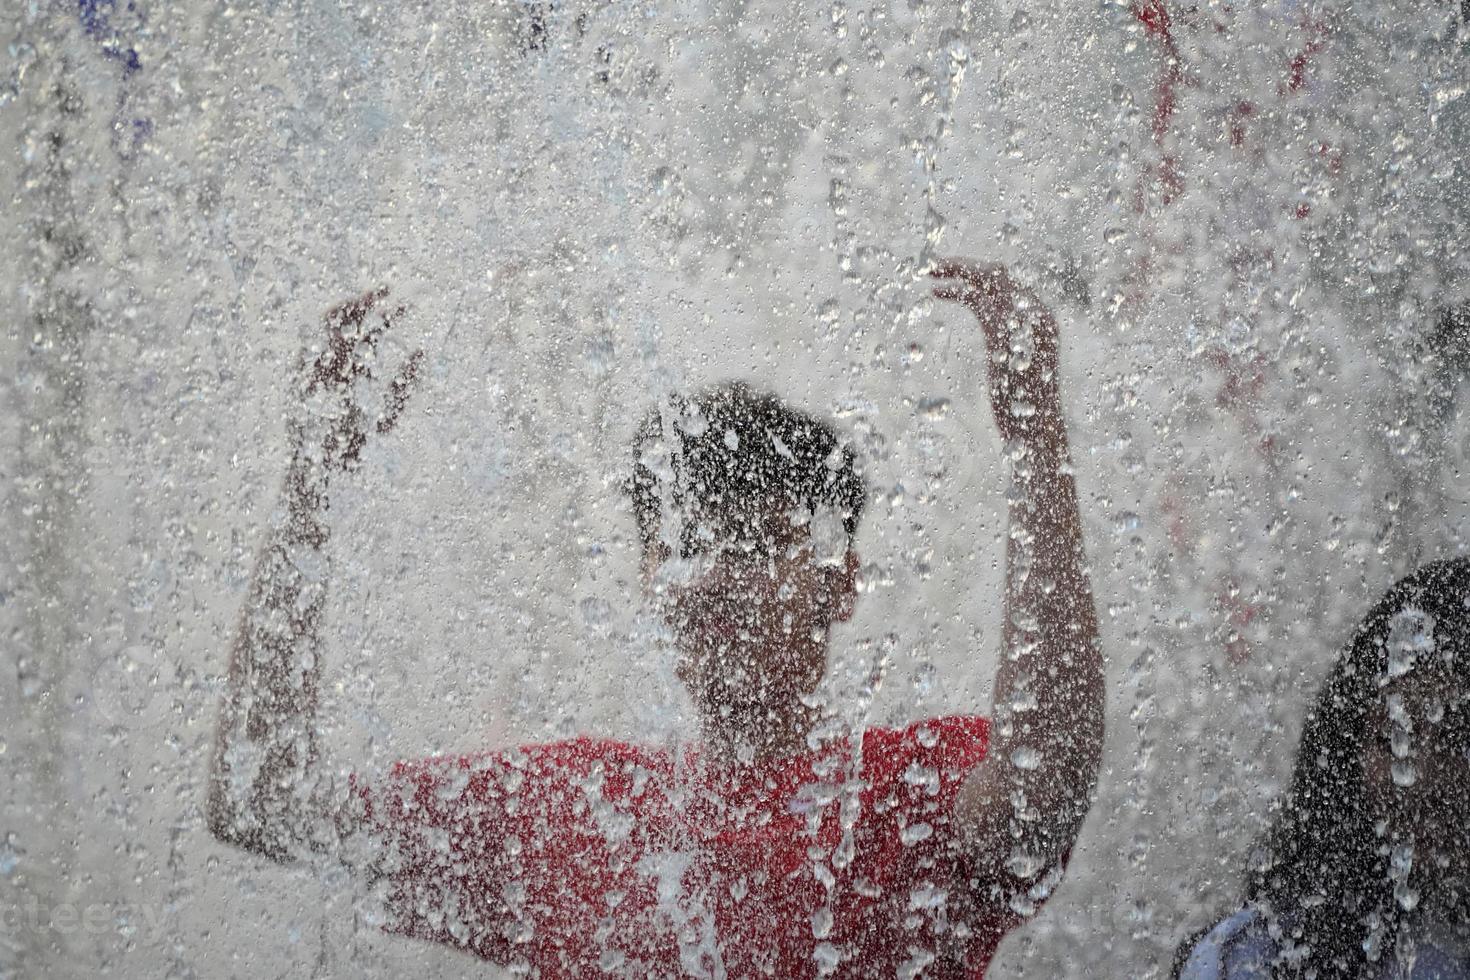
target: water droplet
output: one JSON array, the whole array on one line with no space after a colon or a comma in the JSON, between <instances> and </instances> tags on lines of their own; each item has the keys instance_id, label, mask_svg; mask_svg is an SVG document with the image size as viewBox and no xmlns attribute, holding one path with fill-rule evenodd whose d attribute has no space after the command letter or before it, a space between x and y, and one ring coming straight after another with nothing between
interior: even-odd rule
<instances>
[{"instance_id":1,"label":"water droplet","mask_svg":"<svg viewBox=\"0 0 1470 980\"><path fill-rule=\"evenodd\" d=\"M1011 873L1021 880L1028 880L1034 877L1046 867L1046 863L1040 856L1024 851L1019 848L1014 848L1009 855L1006 866Z\"/></svg>"},{"instance_id":2,"label":"water droplet","mask_svg":"<svg viewBox=\"0 0 1470 980\"><path fill-rule=\"evenodd\" d=\"M1389 660L1388 672L1390 677L1399 677L1411 670L1419 657L1433 652L1435 648L1434 630L1435 619L1430 615L1411 606L1397 612L1391 621L1387 641Z\"/></svg>"},{"instance_id":3,"label":"water droplet","mask_svg":"<svg viewBox=\"0 0 1470 980\"><path fill-rule=\"evenodd\" d=\"M1438 89L1434 93L1434 98L1437 108L1441 108L1450 103L1458 100L1464 96L1467 90L1466 85L1454 85Z\"/></svg>"},{"instance_id":4,"label":"water droplet","mask_svg":"<svg viewBox=\"0 0 1470 980\"><path fill-rule=\"evenodd\" d=\"M949 398L926 398L919 401L918 410L923 417L930 421L940 421L948 415L951 405Z\"/></svg>"},{"instance_id":5,"label":"water droplet","mask_svg":"<svg viewBox=\"0 0 1470 980\"><path fill-rule=\"evenodd\" d=\"M1034 747L1022 745L1016 748L1011 755L1011 762L1018 768L1024 770L1036 770L1041 764L1044 757L1043 753Z\"/></svg>"},{"instance_id":6,"label":"water droplet","mask_svg":"<svg viewBox=\"0 0 1470 980\"><path fill-rule=\"evenodd\" d=\"M611 619L612 613L611 605L605 600L593 597L587 597L582 600L580 604L581 615L586 623L591 626L597 626L605 624Z\"/></svg>"},{"instance_id":7,"label":"water droplet","mask_svg":"<svg viewBox=\"0 0 1470 980\"><path fill-rule=\"evenodd\" d=\"M912 762L903 773L904 782L912 786L923 787L927 795L937 795L940 784L940 779L938 769L931 767L923 766L916 762Z\"/></svg>"},{"instance_id":8,"label":"water droplet","mask_svg":"<svg viewBox=\"0 0 1470 980\"><path fill-rule=\"evenodd\" d=\"M12 833L7 833L3 843L0 847L0 877L9 877L20 864L23 851L18 847L16 835Z\"/></svg>"},{"instance_id":9,"label":"water droplet","mask_svg":"<svg viewBox=\"0 0 1470 980\"><path fill-rule=\"evenodd\" d=\"M1037 904L1031 900L1025 892L1017 892L1010 897L1008 904L1012 911L1021 916L1029 918L1037 912Z\"/></svg>"},{"instance_id":10,"label":"water droplet","mask_svg":"<svg viewBox=\"0 0 1470 980\"><path fill-rule=\"evenodd\" d=\"M469 784L470 773L466 770L456 767L448 773L446 777L438 782L434 788L436 796L441 800L452 801L460 798Z\"/></svg>"},{"instance_id":11,"label":"water droplet","mask_svg":"<svg viewBox=\"0 0 1470 980\"><path fill-rule=\"evenodd\" d=\"M841 950L829 942L822 942L817 945L813 952L813 957L816 962L819 974L823 976L829 975L836 971L842 960Z\"/></svg>"},{"instance_id":12,"label":"water droplet","mask_svg":"<svg viewBox=\"0 0 1470 980\"><path fill-rule=\"evenodd\" d=\"M934 953L926 949L914 950L909 959L899 967L896 976L901 980L911 980L923 976L925 969L935 961L936 957Z\"/></svg>"},{"instance_id":13,"label":"water droplet","mask_svg":"<svg viewBox=\"0 0 1470 980\"><path fill-rule=\"evenodd\" d=\"M900 832L900 840L905 846L909 846L929 838L933 833L933 827L929 823L920 822L905 826Z\"/></svg>"}]
</instances>

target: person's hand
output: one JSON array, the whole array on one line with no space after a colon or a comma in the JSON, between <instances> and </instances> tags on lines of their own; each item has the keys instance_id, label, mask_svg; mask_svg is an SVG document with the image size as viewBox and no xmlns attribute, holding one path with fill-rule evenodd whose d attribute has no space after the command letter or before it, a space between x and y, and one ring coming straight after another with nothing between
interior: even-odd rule
<instances>
[{"instance_id":1,"label":"person's hand","mask_svg":"<svg viewBox=\"0 0 1470 980\"><path fill-rule=\"evenodd\" d=\"M376 289L332 309L325 315L325 346L303 372L302 393L308 419L303 425L303 439L320 440L321 458L330 471L347 471L357 468L371 428L386 434L396 425L418 375L424 352L417 349L401 364L382 394L382 408L373 422L360 401L379 376L379 340L406 311L402 305L386 306L387 288Z\"/></svg>"},{"instance_id":2,"label":"person's hand","mask_svg":"<svg viewBox=\"0 0 1470 980\"><path fill-rule=\"evenodd\" d=\"M988 356L989 393L995 420L1002 438L1057 448L1064 437L1059 389L1057 327L1054 317L1032 290L1016 282L1002 264L975 263L950 258L937 264L930 274L943 282L932 290L937 299L960 302L976 316L984 331Z\"/></svg>"}]
</instances>

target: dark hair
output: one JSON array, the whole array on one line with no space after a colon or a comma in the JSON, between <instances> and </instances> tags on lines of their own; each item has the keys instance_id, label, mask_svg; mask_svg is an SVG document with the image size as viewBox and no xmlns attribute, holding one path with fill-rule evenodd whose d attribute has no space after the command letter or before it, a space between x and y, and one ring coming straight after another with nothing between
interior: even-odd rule
<instances>
[{"instance_id":1,"label":"dark hair","mask_svg":"<svg viewBox=\"0 0 1470 980\"><path fill-rule=\"evenodd\" d=\"M658 533L663 492L668 493L674 506L694 505L717 521L724 532L740 536L754 532L759 521L772 506L792 507L804 504L814 512L823 504L836 509L849 537L854 533L867 497L863 483L856 471L854 453L830 424L787 406L772 394L757 392L742 382L727 382L689 398L670 398L672 429L677 438L668 439L664 411L654 407L640 424L632 445L634 472L627 484L644 547L651 545ZM696 529L684 527L682 547L686 552L697 550Z\"/></svg>"},{"instance_id":2,"label":"dark hair","mask_svg":"<svg viewBox=\"0 0 1470 980\"><path fill-rule=\"evenodd\" d=\"M1380 924L1375 946L1391 955L1401 912L1394 900L1388 858L1374 829L1374 819L1363 786L1365 749L1378 734L1371 725L1394 650L1389 637L1402 612L1415 610L1434 619L1434 667L1470 690L1470 559L1462 558L1428 564L1394 585L1369 613L1338 660L1307 717L1295 761L1290 789L1274 822L1257 847L1247 881L1247 897L1283 926L1288 941L1273 971L1275 976L1359 977L1367 973L1370 916Z\"/></svg>"}]
</instances>

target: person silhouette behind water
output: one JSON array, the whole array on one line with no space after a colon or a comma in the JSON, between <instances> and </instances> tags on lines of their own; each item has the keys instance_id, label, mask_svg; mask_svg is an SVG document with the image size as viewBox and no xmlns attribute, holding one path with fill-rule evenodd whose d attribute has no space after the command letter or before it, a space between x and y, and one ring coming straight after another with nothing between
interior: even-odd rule
<instances>
[{"instance_id":1,"label":"person silhouette behind water","mask_svg":"<svg viewBox=\"0 0 1470 980\"><path fill-rule=\"evenodd\" d=\"M338 779L319 751L317 704L322 677L325 595L331 584L329 495L363 465L363 447L400 424L419 369L416 354L384 388L380 412L363 395L376 380L377 341L404 312L374 292L329 314L326 344L304 376L280 514L257 564L229 667L206 813L217 838L277 860L330 854L376 883L388 929L550 976L981 976L1003 934L1032 916L1054 891L1093 795L1103 738L1104 675L1062 409L1056 322L1039 298L997 266L950 262L935 268L935 297L960 303L979 320L988 351L978 384L1006 446L1013 476L994 719L954 715L832 738L813 697L826 671L831 627L853 614L859 565L854 541L866 494L851 451L833 426L739 382L717 386L650 413L634 437L631 492L642 548L643 597L658 610L701 721L701 740L684 751L591 737L398 764L386 776Z\"/></svg>"},{"instance_id":2,"label":"person silhouette behind water","mask_svg":"<svg viewBox=\"0 0 1470 980\"><path fill-rule=\"evenodd\" d=\"M1173 976L1193 980L1246 980L1291 976L1470 980L1470 569L1470 559L1459 557L1427 565L1399 582L1374 606L1338 658L1306 721L1294 765L1291 786L1269 830L1253 851L1242 909L1183 942L1176 953ZM1411 398L1415 427L1441 437L1451 422L1470 367L1470 303L1447 306L1413 349L1426 385Z\"/></svg>"},{"instance_id":3,"label":"person silhouette behind water","mask_svg":"<svg viewBox=\"0 0 1470 980\"><path fill-rule=\"evenodd\" d=\"M1181 946L1173 975L1182 980L1262 980L1285 977L1463 980L1470 977L1470 557L1430 563L1397 583L1373 607L1339 657L1306 719L1288 792L1270 829L1252 853L1243 908Z\"/></svg>"}]
</instances>

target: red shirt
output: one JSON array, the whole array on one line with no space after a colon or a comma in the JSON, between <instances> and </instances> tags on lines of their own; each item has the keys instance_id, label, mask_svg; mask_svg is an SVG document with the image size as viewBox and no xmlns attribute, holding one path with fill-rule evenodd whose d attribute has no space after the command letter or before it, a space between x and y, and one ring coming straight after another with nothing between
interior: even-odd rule
<instances>
[{"instance_id":1,"label":"red shirt","mask_svg":"<svg viewBox=\"0 0 1470 980\"><path fill-rule=\"evenodd\" d=\"M356 789L380 854L389 931L450 944L503 964L523 964L540 977L629 976L894 977L924 966L923 976L980 977L1005 927L998 921L977 921L951 817L962 778L985 756L988 726L982 717L933 718L902 729L868 729L857 752L851 743L736 772L702 761L697 749L678 753L588 737L480 755L398 763L384 782Z\"/></svg>"}]
</instances>

